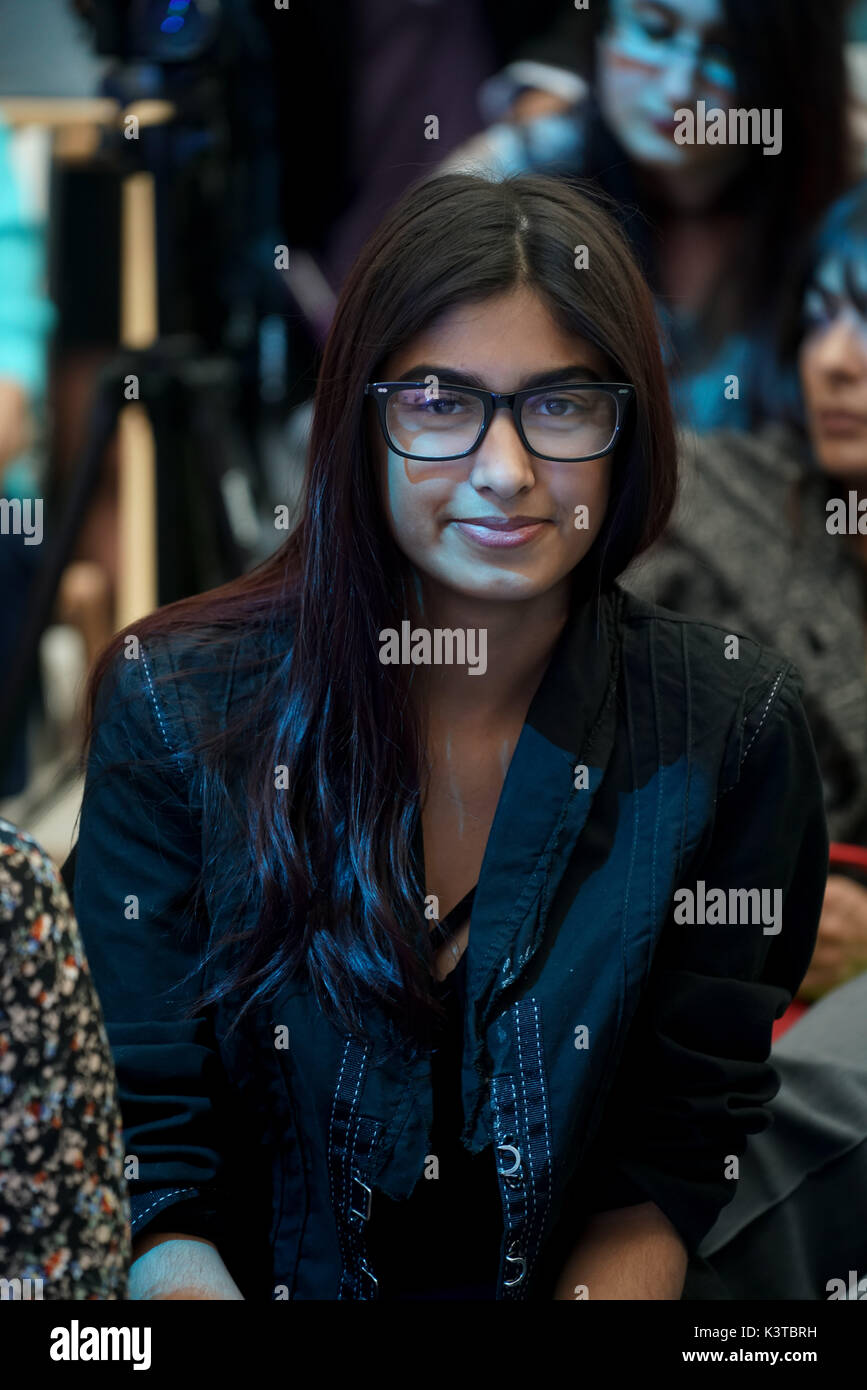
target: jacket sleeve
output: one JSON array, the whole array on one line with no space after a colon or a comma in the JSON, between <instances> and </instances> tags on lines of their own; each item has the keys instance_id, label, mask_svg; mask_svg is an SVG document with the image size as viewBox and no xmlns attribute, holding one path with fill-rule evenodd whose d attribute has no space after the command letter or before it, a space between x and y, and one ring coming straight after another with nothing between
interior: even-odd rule
<instances>
[{"instance_id":1,"label":"jacket sleeve","mask_svg":"<svg viewBox=\"0 0 867 1390\"><path fill-rule=\"evenodd\" d=\"M117 1071L134 1236L168 1213L168 1208L182 1202L185 1208L174 1217L174 1228L215 1239L218 1226L218 1190L221 1167L220 1099L224 1081L208 1010L190 1016L190 1005L204 986L201 959L207 931L194 912L195 887L200 868L200 824L183 744L185 729L170 664L161 679L158 667L169 661L162 647L141 648L137 659L118 658L102 680L97 701L95 731L89 754L75 867L74 904L103 1011Z\"/></svg>"},{"instance_id":2,"label":"jacket sleeve","mask_svg":"<svg viewBox=\"0 0 867 1390\"><path fill-rule=\"evenodd\" d=\"M688 924L686 896L675 894L669 918L657 948L645 991L631 1027L590 1164L591 1210L600 1211L652 1200L666 1216L692 1256L735 1192L738 1164L750 1134L763 1130L770 1121L767 1104L779 1090L779 1079L769 1060L772 1027L796 994L814 949L827 874L828 844L821 779L800 696L800 678L791 667L779 672L731 733L711 835L678 884L695 895L721 889L764 889L767 911L757 924L751 911L728 912L743 924ZM773 921L775 900L781 911Z\"/></svg>"}]
</instances>

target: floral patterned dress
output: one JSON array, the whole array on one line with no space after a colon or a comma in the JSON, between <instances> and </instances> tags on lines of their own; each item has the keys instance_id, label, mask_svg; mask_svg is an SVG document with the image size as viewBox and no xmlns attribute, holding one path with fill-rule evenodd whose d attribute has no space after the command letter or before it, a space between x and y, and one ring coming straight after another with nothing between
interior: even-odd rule
<instances>
[{"instance_id":1,"label":"floral patterned dress","mask_svg":"<svg viewBox=\"0 0 867 1390\"><path fill-rule=\"evenodd\" d=\"M102 1016L69 900L56 868L34 840L0 818L0 1298L124 1299L130 1255L128 1215L116 1081Z\"/></svg>"}]
</instances>

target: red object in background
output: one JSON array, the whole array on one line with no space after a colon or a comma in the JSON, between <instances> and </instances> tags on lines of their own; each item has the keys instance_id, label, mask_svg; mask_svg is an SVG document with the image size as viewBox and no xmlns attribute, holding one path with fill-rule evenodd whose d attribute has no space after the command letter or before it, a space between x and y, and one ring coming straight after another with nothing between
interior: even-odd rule
<instances>
[{"instance_id":1,"label":"red object in background","mask_svg":"<svg viewBox=\"0 0 867 1390\"><path fill-rule=\"evenodd\" d=\"M843 843L831 843L829 849L829 870L837 869L848 870L848 875L867 888L867 851L864 847ZM808 1002L796 998L778 1021L775 1022L772 1032L772 1045L811 1007Z\"/></svg>"},{"instance_id":2,"label":"red object in background","mask_svg":"<svg viewBox=\"0 0 867 1390\"><path fill-rule=\"evenodd\" d=\"M843 843L831 843L829 850L829 868L840 867L846 867L857 870L862 870L860 874L854 872L851 876L862 882L863 886L867 886L867 848Z\"/></svg>"},{"instance_id":3,"label":"red object in background","mask_svg":"<svg viewBox=\"0 0 867 1390\"><path fill-rule=\"evenodd\" d=\"M774 1023L772 1031L772 1045L777 1042L782 1035L807 1011L810 1006L806 1001L795 999L780 1018Z\"/></svg>"}]
</instances>

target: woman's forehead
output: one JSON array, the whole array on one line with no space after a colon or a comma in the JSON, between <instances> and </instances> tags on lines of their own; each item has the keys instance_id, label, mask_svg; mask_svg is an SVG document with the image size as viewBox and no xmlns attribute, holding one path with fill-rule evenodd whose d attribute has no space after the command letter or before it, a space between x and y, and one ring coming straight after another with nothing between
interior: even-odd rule
<instances>
[{"instance_id":1,"label":"woman's forehead","mask_svg":"<svg viewBox=\"0 0 867 1390\"><path fill-rule=\"evenodd\" d=\"M391 365L404 371L412 361L447 361L454 366L465 365L467 370L513 367L515 371L533 371L549 362L556 367L578 355L590 365L599 366L606 361L605 355L580 333L566 330L555 319L542 298L527 290L495 296L469 305L457 305L441 315L390 356Z\"/></svg>"}]
</instances>

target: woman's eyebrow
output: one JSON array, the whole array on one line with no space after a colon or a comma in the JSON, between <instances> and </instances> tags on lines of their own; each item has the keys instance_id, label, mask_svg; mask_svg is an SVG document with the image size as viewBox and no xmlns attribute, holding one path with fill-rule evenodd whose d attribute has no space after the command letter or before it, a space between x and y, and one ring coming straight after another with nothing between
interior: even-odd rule
<instances>
[{"instance_id":1,"label":"woman's eyebrow","mask_svg":"<svg viewBox=\"0 0 867 1390\"><path fill-rule=\"evenodd\" d=\"M586 364L577 363L561 368L551 369L525 376L516 390L527 389L543 385L554 385L567 382L599 381L603 380L599 373ZM492 389L478 376L443 365L429 364L417 364L394 379L398 381L422 381L429 376L434 376L439 381L475 387L484 390Z\"/></svg>"}]
</instances>

